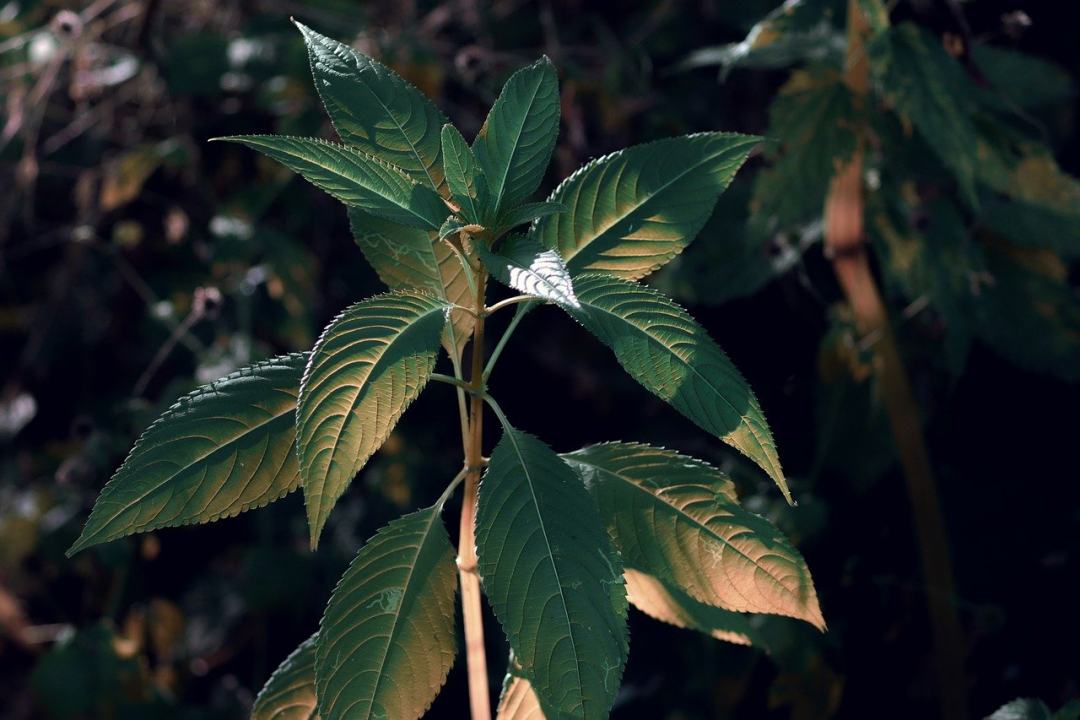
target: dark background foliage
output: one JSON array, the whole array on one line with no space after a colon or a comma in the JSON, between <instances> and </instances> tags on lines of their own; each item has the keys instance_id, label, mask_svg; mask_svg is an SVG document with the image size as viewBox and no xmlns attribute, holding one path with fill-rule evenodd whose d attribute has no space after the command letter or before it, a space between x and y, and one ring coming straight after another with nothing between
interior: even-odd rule
<instances>
[{"instance_id":1,"label":"dark background foliage","mask_svg":"<svg viewBox=\"0 0 1080 720\"><path fill-rule=\"evenodd\" d=\"M669 1L427 2L97 0L86 4L16 0L0 3L0 449L0 718L240 718L275 665L315 628L333 583L362 542L385 521L436 496L460 462L455 411L449 392L427 392L337 506L318 554L308 553L300 494L235 519L122 540L64 559L96 495L140 431L182 392L259 358L309 347L321 327L345 305L382 289L351 241L343 207L243 148L205 143L208 137L252 131L329 136L290 15L381 58L430 94L470 138L508 72L546 51L561 71L564 124L545 190L591 157L652 138L707 129L767 133L770 106L789 70L677 70L691 50L739 40L776 2ZM752 182L767 162L756 155L728 192L697 244L656 282L685 302L750 379L772 425L800 507L788 509L764 477L636 386L582 329L549 313L533 312L507 351L492 389L509 414L561 451L616 437L665 445L717 462L732 473L749 508L772 517L799 545L811 567L830 629L824 636L795 621L763 620L764 649L730 646L631 614L631 657L613 718L909 718L935 713L930 629L909 503L883 414L869 382L838 371L831 359L839 294L820 242L810 238L793 260L773 246L744 244ZM980 718L1015 696L1038 696L1054 708L1080 693L1076 578L1080 576L1080 499L1073 449L1077 427L1078 366L1052 367L1025 358L1024 324L1005 314L1013 350L975 340L959 370L937 352L955 329L914 301L896 319L941 489L965 637L970 710ZM962 33L953 9L961 9L973 37L1051 60L1077 77L1080 53L1067 2L901 2L892 11L940 38ZM1031 117L1064 169L1080 172L1074 94ZM431 717L462 717L467 699L461 656ZM489 616L489 656L497 684L506 648ZM1076 265L1062 264L1067 292L1075 294ZM1043 78L1019 75L1016 82L1033 87Z\"/></svg>"}]
</instances>

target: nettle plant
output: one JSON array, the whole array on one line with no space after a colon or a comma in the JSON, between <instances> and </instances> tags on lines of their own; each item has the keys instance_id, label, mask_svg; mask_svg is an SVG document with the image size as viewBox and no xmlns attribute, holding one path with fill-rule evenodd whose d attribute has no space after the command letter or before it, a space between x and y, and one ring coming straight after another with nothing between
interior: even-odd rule
<instances>
[{"instance_id":1,"label":"nettle plant","mask_svg":"<svg viewBox=\"0 0 1080 720\"><path fill-rule=\"evenodd\" d=\"M561 454L510 423L486 387L502 350L528 310L543 304L559 308L609 346L626 372L698 426L750 457L790 496L769 428L750 387L701 325L665 296L636 282L672 259L692 240L758 139L730 133L702 133L640 145L594 160L565 180L545 202L525 202L539 186L556 142L560 111L556 71L546 57L511 76L471 146L432 103L389 68L301 25L320 95L342 142L274 136L228 137L278 160L348 206L356 242L392 291L351 305L329 324L310 353L284 355L248 367L184 396L147 430L103 491L71 552L137 532L219 519L267 504L302 486L313 550L335 503L430 380L456 391L465 464L433 505L392 521L366 543L338 583L316 633L283 662L256 699L255 718L418 718L431 705L456 656L455 598L460 582L472 717L490 717L480 597L485 593L510 645L510 661L498 717L602 718L611 710L628 654L627 601L660 620L736 642L749 642L748 613L786 614L825 629L812 581L803 558L771 523L739 506L732 480L705 462L643 443L611 442ZM440 513L458 485L464 485L457 556ZM511 306L515 314L489 355L485 355L485 321ZM487 459L482 447L485 405L497 416L503 434ZM488 305L489 277L518 293ZM435 373L441 343L452 373Z\"/></svg>"}]
</instances>

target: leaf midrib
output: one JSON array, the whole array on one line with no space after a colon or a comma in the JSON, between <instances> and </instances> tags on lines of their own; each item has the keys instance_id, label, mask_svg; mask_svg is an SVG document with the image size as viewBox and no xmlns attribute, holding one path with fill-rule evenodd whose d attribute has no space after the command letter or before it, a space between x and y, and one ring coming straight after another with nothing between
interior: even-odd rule
<instances>
[{"instance_id":1,"label":"leaf midrib","mask_svg":"<svg viewBox=\"0 0 1080 720\"><path fill-rule=\"evenodd\" d=\"M527 102L525 112L521 113L521 120L516 131L512 148L502 173L493 214L497 214L501 208L505 195L507 179L514 159L520 150L519 143L530 112L535 102L540 87L543 83L544 77L539 75L533 87L531 96Z\"/></svg>"}]
</instances>

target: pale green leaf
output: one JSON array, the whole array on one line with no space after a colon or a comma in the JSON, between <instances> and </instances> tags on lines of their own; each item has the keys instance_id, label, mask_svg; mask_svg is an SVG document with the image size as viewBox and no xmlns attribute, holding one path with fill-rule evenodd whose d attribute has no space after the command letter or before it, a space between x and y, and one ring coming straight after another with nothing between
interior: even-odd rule
<instances>
[{"instance_id":1,"label":"pale green leaf","mask_svg":"<svg viewBox=\"0 0 1080 720\"><path fill-rule=\"evenodd\" d=\"M316 32L297 22L307 46L315 85L334 126L343 142L382 159L404 171L416 181L439 192L444 185L440 149L440 129L448 120L427 97L392 70L346 45Z\"/></svg>"},{"instance_id":2,"label":"pale green leaf","mask_svg":"<svg viewBox=\"0 0 1080 720\"><path fill-rule=\"evenodd\" d=\"M514 73L503 88L473 144L473 151L486 179L491 199L491 212L496 216L503 210L521 202L538 188L551 157L558 131L560 112L558 81L552 62L545 56L533 64Z\"/></svg>"},{"instance_id":3,"label":"pale green leaf","mask_svg":"<svg viewBox=\"0 0 1080 720\"><path fill-rule=\"evenodd\" d=\"M681 628L699 631L716 639L739 645L750 645L754 643L755 633L746 615L717 608L697 601L677 588L651 575L627 567L624 573L628 599L631 605L652 618Z\"/></svg>"},{"instance_id":4,"label":"pale green leaf","mask_svg":"<svg viewBox=\"0 0 1080 720\"><path fill-rule=\"evenodd\" d=\"M446 179L452 198L459 206L464 217L471 222L483 225L487 220L487 209L488 191L485 177L478 165L472 151L458 130L452 124L447 124L442 127L441 136L443 157Z\"/></svg>"},{"instance_id":5,"label":"pale green leaf","mask_svg":"<svg viewBox=\"0 0 1080 720\"><path fill-rule=\"evenodd\" d=\"M329 324L316 344L303 376L297 410L297 446L313 549L332 508L358 471L384 442L406 408L420 394L432 371L449 307L443 299L414 292L398 292L374 297L350 306Z\"/></svg>"},{"instance_id":6,"label":"pale green leaf","mask_svg":"<svg viewBox=\"0 0 1080 720\"><path fill-rule=\"evenodd\" d=\"M424 714L443 685L456 657L455 600L457 589L457 572L452 545L440 517L440 504L399 518L383 528L361 549L335 588L320 625L315 668L319 712L324 720L414 720Z\"/></svg>"},{"instance_id":7,"label":"pale green leaf","mask_svg":"<svg viewBox=\"0 0 1080 720\"><path fill-rule=\"evenodd\" d=\"M517 226L532 222L544 217L568 211L568 207L562 203L550 201L540 201L542 202L527 203L513 208L503 213L497 224L500 228L511 229Z\"/></svg>"},{"instance_id":8,"label":"pale green leaf","mask_svg":"<svg viewBox=\"0 0 1080 720\"><path fill-rule=\"evenodd\" d=\"M317 633L300 644L277 668L260 691L254 702L250 720L319 720L316 705L315 674L315 653Z\"/></svg>"},{"instance_id":9,"label":"pale green leaf","mask_svg":"<svg viewBox=\"0 0 1080 720\"><path fill-rule=\"evenodd\" d=\"M545 247L558 251L573 275L590 271L600 271L628 279L640 279L668 262L689 244L709 217L719 195L726 188L759 138L725 133L706 133L670 138L628 148L590 162L571 175L555 190L550 199L567 205L569 211L541 218L529 231Z\"/></svg>"},{"instance_id":10,"label":"pale green leaf","mask_svg":"<svg viewBox=\"0 0 1080 720\"><path fill-rule=\"evenodd\" d=\"M546 720L539 701L528 680L518 675L508 674L505 679L497 710L496 720Z\"/></svg>"},{"instance_id":11,"label":"pale green leaf","mask_svg":"<svg viewBox=\"0 0 1080 720\"><path fill-rule=\"evenodd\" d=\"M705 464L656 448L633 444L609 443L590 447L562 456L577 472L600 508L600 514L628 565L673 584L699 602L732 611L777 614L802 619L823 630L825 626L810 573L801 555L770 522L741 508L730 496L730 481L707 465L696 478L692 468Z\"/></svg>"},{"instance_id":12,"label":"pale green leaf","mask_svg":"<svg viewBox=\"0 0 1080 720\"><path fill-rule=\"evenodd\" d=\"M307 355L292 354L253 364L183 396L143 433L121 467L103 489L78 540L68 551L69 555L90 546L139 532L216 520L265 505L299 487L300 481L294 449L294 421L298 390Z\"/></svg>"},{"instance_id":13,"label":"pale green leaf","mask_svg":"<svg viewBox=\"0 0 1080 720\"><path fill-rule=\"evenodd\" d=\"M219 140L239 143L257 150L301 175L317 187L348 205L400 224L437 231L446 216L447 207L436 191L413 180L404 171L358 149L315 138L261 135L215 138Z\"/></svg>"},{"instance_id":14,"label":"pale green leaf","mask_svg":"<svg viewBox=\"0 0 1080 720\"><path fill-rule=\"evenodd\" d=\"M581 308L575 296L570 276L562 260L555 251L545 249L527 236L517 235L504 240L495 253L480 244L476 244L476 250L484 265L495 278L509 287L523 293L572 309Z\"/></svg>"},{"instance_id":15,"label":"pale green leaf","mask_svg":"<svg viewBox=\"0 0 1080 720\"><path fill-rule=\"evenodd\" d=\"M464 268L453 250L445 242L438 242L431 231L399 225L350 207L349 216L351 229L355 241L382 281L392 290L420 289L446 300L450 305L471 306L474 300ZM475 322L475 316L463 310L451 310L451 321L445 329L443 343L449 352L459 357L468 341Z\"/></svg>"},{"instance_id":16,"label":"pale green leaf","mask_svg":"<svg viewBox=\"0 0 1080 720\"><path fill-rule=\"evenodd\" d=\"M620 364L633 378L699 426L743 453L766 471L791 503L791 496L781 467L772 435L756 397L737 369L704 329L684 310L657 291L639 284L602 274L575 276L574 285L581 309L569 311L571 315L613 350Z\"/></svg>"},{"instance_id":17,"label":"pale green leaf","mask_svg":"<svg viewBox=\"0 0 1080 720\"><path fill-rule=\"evenodd\" d=\"M486 592L524 674L529 680L549 717L606 718L617 692L628 649L625 593L622 580L622 564L583 485L570 467L540 440L507 426L494 451L479 490L476 525L479 568Z\"/></svg>"}]
</instances>

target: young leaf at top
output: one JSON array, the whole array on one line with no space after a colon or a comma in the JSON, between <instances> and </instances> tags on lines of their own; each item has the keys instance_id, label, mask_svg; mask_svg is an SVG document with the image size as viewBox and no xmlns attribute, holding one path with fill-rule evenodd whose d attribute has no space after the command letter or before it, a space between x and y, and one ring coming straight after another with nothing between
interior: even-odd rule
<instances>
[{"instance_id":1,"label":"young leaf at top","mask_svg":"<svg viewBox=\"0 0 1080 720\"><path fill-rule=\"evenodd\" d=\"M383 528L361 549L335 588L321 622L316 650L315 672L319 712L322 720L348 720L415 719L424 714L445 681L456 655L454 611L458 580L453 548L440 517L440 504L399 518Z\"/></svg>"},{"instance_id":2,"label":"young leaf at top","mask_svg":"<svg viewBox=\"0 0 1080 720\"><path fill-rule=\"evenodd\" d=\"M277 668L258 694L252 707L251 720L318 720L316 705L315 674L315 652L317 637L317 633L300 644Z\"/></svg>"},{"instance_id":3,"label":"young leaf at top","mask_svg":"<svg viewBox=\"0 0 1080 720\"><path fill-rule=\"evenodd\" d=\"M741 508L725 491L731 482L706 465L657 448L609 443L590 447L562 456L578 473L599 507L600 513L628 565L665 580L700 602L733 611L778 614L802 619L823 630L825 626L810 573L801 555L770 522ZM709 468L695 478L692 466Z\"/></svg>"},{"instance_id":4,"label":"young leaf at top","mask_svg":"<svg viewBox=\"0 0 1080 720\"><path fill-rule=\"evenodd\" d=\"M557 76L551 61L545 56L533 64L514 73L503 88L473 144L473 151L486 179L491 199L490 210L497 217L501 211L521 202L538 188L551 157L558 131L560 106Z\"/></svg>"},{"instance_id":5,"label":"young leaf at top","mask_svg":"<svg viewBox=\"0 0 1080 720\"><path fill-rule=\"evenodd\" d=\"M496 279L519 292L537 297L571 309L581 308L575 295L569 274L557 252L545 249L526 236L516 235L504 240L497 252L490 251L480 243L476 243L476 250L486 268Z\"/></svg>"},{"instance_id":6,"label":"young leaf at top","mask_svg":"<svg viewBox=\"0 0 1080 720\"><path fill-rule=\"evenodd\" d=\"M440 148L440 129L448 120L427 97L392 70L346 45L324 36L297 22L308 49L312 72L317 90L342 141L401 169L420 184L441 192L444 184Z\"/></svg>"},{"instance_id":7,"label":"young leaf at top","mask_svg":"<svg viewBox=\"0 0 1080 720\"><path fill-rule=\"evenodd\" d=\"M640 611L655 619L681 628L696 630L717 639L739 645L753 645L756 634L746 615L721 609L699 602L674 586L648 574L627 567L624 576L629 602Z\"/></svg>"},{"instance_id":8,"label":"young leaf at top","mask_svg":"<svg viewBox=\"0 0 1080 720\"><path fill-rule=\"evenodd\" d=\"M775 481L788 502L792 501L770 430L756 398L738 370L702 327L684 310L656 290L608 275L590 274L574 278L575 290L582 308L569 311L572 316L613 350L620 364L633 378L699 426L740 451L760 466Z\"/></svg>"},{"instance_id":9,"label":"young leaf at top","mask_svg":"<svg viewBox=\"0 0 1080 720\"><path fill-rule=\"evenodd\" d=\"M528 203L515 207L503 213L497 224L500 228L511 229L517 226L532 222L541 218L568 211L568 207L562 203L551 201L541 201L543 202Z\"/></svg>"},{"instance_id":10,"label":"young leaf at top","mask_svg":"<svg viewBox=\"0 0 1080 720\"><path fill-rule=\"evenodd\" d=\"M454 215L450 215L443 223L439 231L439 240L443 240L457 233L468 225L458 217Z\"/></svg>"},{"instance_id":11,"label":"young leaf at top","mask_svg":"<svg viewBox=\"0 0 1080 720\"><path fill-rule=\"evenodd\" d=\"M477 164L474 154L458 130L451 124L447 124L442 127L441 135L444 169L452 199L460 206L462 215L470 222L483 225L488 221L486 205L489 193L484 174Z\"/></svg>"},{"instance_id":12,"label":"young leaf at top","mask_svg":"<svg viewBox=\"0 0 1080 720\"><path fill-rule=\"evenodd\" d=\"M583 485L570 467L539 439L507 426L493 453L479 490L476 521L479 568L486 592L515 655L536 692L548 717L607 718L617 690L628 651L625 594L622 581L622 564Z\"/></svg>"},{"instance_id":13,"label":"young leaf at top","mask_svg":"<svg viewBox=\"0 0 1080 720\"><path fill-rule=\"evenodd\" d=\"M348 205L403 225L437 231L447 214L446 205L436 191L425 185L420 185L399 168L354 148L315 138L252 135L215 138L219 140L239 143L257 150L295 171L317 187Z\"/></svg>"},{"instance_id":14,"label":"young leaf at top","mask_svg":"<svg viewBox=\"0 0 1080 720\"><path fill-rule=\"evenodd\" d=\"M449 307L443 299L414 292L399 292L378 296L352 305L331 322L316 344L302 378L296 417L299 460L313 549L334 504L360 469L388 437L399 417L424 388L432 371Z\"/></svg>"},{"instance_id":15,"label":"young leaf at top","mask_svg":"<svg viewBox=\"0 0 1080 720\"><path fill-rule=\"evenodd\" d=\"M450 304L466 306L471 302L473 294L463 267L453 250L445 243L436 241L431 231L399 225L368 214L351 207L348 214L354 240L381 280L392 290L420 289L445 300ZM468 341L476 318L465 310L451 310L451 322L447 324L442 343L451 354L459 355Z\"/></svg>"},{"instance_id":16,"label":"young leaf at top","mask_svg":"<svg viewBox=\"0 0 1080 720\"><path fill-rule=\"evenodd\" d=\"M573 275L596 270L628 279L640 279L663 265L682 251L704 226L716 201L759 139L751 136L723 133L705 133L654 141L622 150L589 162L561 183L549 199L565 204L570 210L543 218L529 231L546 248L558 250Z\"/></svg>"},{"instance_id":17,"label":"young leaf at top","mask_svg":"<svg viewBox=\"0 0 1080 720\"><path fill-rule=\"evenodd\" d=\"M500 697L497 711L496 720L546 720L539 701L528 680L520 675L511 672L507 674Z\"/></svg>"},{"instance_id":18,"label":"young leaf at top","mask_svg":"<svg viewBox=\"0 0 1080 720\"><path fill-rule=\"evenodd\" d=\"M139 532L222 519L266 504L299 487L300 481L294 449L295 436L294 418L301 377L307 354L292 354L253 364L183 396L144 432L114 477L105 485L78 540L68 551L69 556L87 547Z\"/></svg>"}]
</instances>

